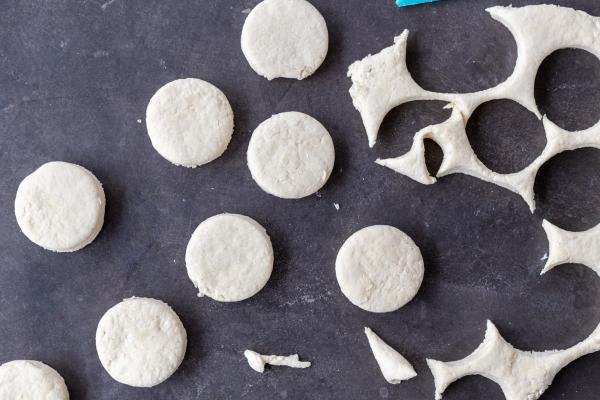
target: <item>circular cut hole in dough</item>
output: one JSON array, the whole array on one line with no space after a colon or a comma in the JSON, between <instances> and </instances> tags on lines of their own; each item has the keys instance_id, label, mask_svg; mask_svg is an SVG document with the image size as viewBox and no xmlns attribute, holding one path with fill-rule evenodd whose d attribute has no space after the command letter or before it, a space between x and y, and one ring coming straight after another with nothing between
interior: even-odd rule
<instances>
[{"instance_id":1,"label":"circular cut hole in dough","mask_svg":"<svg viewBox=\"0 0 600 400\"><path fill-rule=\"evenodd\" d=\"M400 308L410 301L416 294L421 285L424 273L424 264L420 251L410 237L396 228L384 225L376 225L361 229L348 238L339 251L336 261L336 276L340 287L344 295L355 305L367 311L380 313L394 311Z\"/></svg>"},{"instance_id":2,"label":"circular cut hole in dough","mask_svg":"<svg viewBox=\"0 0 600 400\"><path fill-rule=\"evenodd\" d=\"M325 59L328 49L328 33L326 23L324 19L317 9L305 0L265 0L260 3L249 13L244 24L241 37L241 45L243 53L253 70L260 75L270 80L277 78L293 78L301 80L313 74Z\"/></svg>"},{"instance_id":3,"label":"circular cut hole in dough","mask_svg":"<svg viewBox=\"0 0 600 400\"><path fill-rule=\"evenodd\" d=\"M41 362L28 360L14 360L1 365L0 368L0 399L38 400L42 399L47 400L69 400L69 394L64 380L57 371Z\"/></svg>"},{"instance_id":4,"label":"circular cut hole in dough","mask_svg":"<svg viewBox=\"0 0 600 400\"><path fill-rule=\"evenodd\" d=\"M158 153L173 164L193 168L207 163L219 157L226 149L232 136L234 127L233 112L225 95L215 86L205 81L198 79L189 78L176 80L166 84L157 91L151 99L146 110L146 121L148 133L153 146Z\"/></svg>"},{"instance_id":5,"label":"circular cut hole in dough","mask_svg":"<svg viewBox=\"0 0 600 400\"><path fill-rule=\"evenodd\" d=\"M18 224L24 234L34 243L46 249L58 252L71 252L81 249L93 241L100 231L103 224L105 211L105 195L101 184L91 172L81 166L65 162L55 161L44 164L22 181L17 190L15 201L15 213Z\"/></svg>"},{"instance_id":6,"label":"circular cut hole in dough","mask_svg":"<svg viewBox=\"0 0 600 400\"><path fill-rule=\"evenodd\" d=\"M315 119L308 115L297 112L287 112L275 115L260 124L253 133L250 141L247 155L248 165L254 180L264 191L278 197L288 199L295 199L305 197L318 191L328 179L334 166L335 156L333 141L325 128Z\"/></svg>"},{"instance_id":7,"label":"circular cut hole in dough","mask_svg":"<svg viewBox=\"0 0 600 400\"><path fill-rule=\"evenodd\" d=\"M251 297L261 290L267 282L272 272L274 259L271 241L264 228L251 218L236 214L219 214L202 222L194 232L188 244L185 258L188 275L198 290L200 296L207 296L215 300L226 302L240 301Z\"/></svg>"},{"instance_id":8,"label":"circular cut hole in dough","mask_svg":"<svg viewBox=\"0 0 600 400\"><path fill-rule=\"evenodd\" d=\"M109 309L101 319L98 325L96 335L96 349L102 365L112 378L121 383L136 387L151 387L159 384L167 379L177 370L183 359L186 351L187 339L186 330L176 313L165 303L159 300L148 298L138 298L134 297L125 300Z\"/></svg>"}]
</instances>

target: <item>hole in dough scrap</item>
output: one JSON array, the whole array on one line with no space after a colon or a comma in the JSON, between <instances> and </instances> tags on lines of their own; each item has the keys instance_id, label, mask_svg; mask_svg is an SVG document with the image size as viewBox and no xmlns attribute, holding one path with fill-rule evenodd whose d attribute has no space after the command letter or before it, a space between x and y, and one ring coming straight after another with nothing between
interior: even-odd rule
<instances>
[{"instance_id":1,"label":"hole in dough scrap","mask_svg":"<svg viewBox=\"0 0 600 400\"><path fill-rule=\"evenodd\" d=\"M271 241L264 228L254 220L246 216L235 214L219 214L202 222L194 232L187 246L185 258L188 275L198 290L198 296L207 296L217 301L228 302L240 301L251 297L260 291L265 285L269 279L273 268L274 257Z\"/></svg>"},{"instance_id":2,"label":"hole in dough scrap","mask_svg":"<svg viewBox=\"0 0 600 400\"><path fill-rule=\"evenodd\" d=\"M328 49L328 32L325 20L316 8L304 0L265 0L260 3L249 13L243 26L241 38L241 48L247 60L254 71L260 75L270 80L277 78L294 78L300 80L312 75L319 67L325 59Z\"/></svg>"},{"instance_id":3,"label":"hole in dough scrap","mask_svg":"<svg viewBox=\"0 0 600 400\"><path fill-rule=\"evenodd\" d=\"M400 308L410 301L416 294L422 283L424 272L424 263L419 249L409 236L396 228L385 225L375 225L361 229L350 236L342 246L338 253L336 261L336 276L342 293L355 305L367 311L381 313L394 311Z\"/></svg>"},{"instance_id":4,"label":"hole in dough scrap","mask_svg":"<svg viewBox=\"0 0 600 400\"><path fill-rule=\"evenodd\" d=\"M88 170L78 165L59 161L45 163L22 181L17 190L15 201L15 213L18 225L24 234L34 243L46 249L58 252L71 252L81 249L93 241L100 231L104 222L105 206L105 195L101 184L95 176Z\"/></svg>"},{"instance_id":5,"label":"hole in dough scrap","mask_svg":"<svg viewBox=\"0 0 600 400\"><path fill-rule=\"evenodd\" d=\"M226 149L232 136L234 127L233 111L226 97L221 90L209 83L199 79L188 78L173 81L160 88L151 98L146 111L146 123L148 132L152 145L159 154L173 164L193 168L207 163L221 156Z\"/></svg>"},{"instance_id":6,"label":"hole in dough scrap","mask_svg":"<svg viewBox=\"0 0 600 400\"><path fill-rule=\"evenodd\" d=\"M102 365L112 378L121 383L136 387L151 387L159 384L167 379L177 370L185 355L187 344L187 335L184 327L176 313L165 303L159 300L148 298L138 298L134 297L122 301L108 310L101 319L98 325L96 333L96 349Z\"/></svg>"},{"instance_id":7,"label":"hole in dough scrap","mask_svg":"<svg viewBox=\"0 0 600 400\"><path fill-rule=\"evenodd\" d=\"M333 169L335 158L335 154L333 142L327 130L317 120L310 116L299 112L286 112L274 115L259 125L253 133L249 145L247 155L248 166L254 180L265 192L284 199L296 199L308 196L315 193L326 183Z\"/></svg>"}]
</instances>

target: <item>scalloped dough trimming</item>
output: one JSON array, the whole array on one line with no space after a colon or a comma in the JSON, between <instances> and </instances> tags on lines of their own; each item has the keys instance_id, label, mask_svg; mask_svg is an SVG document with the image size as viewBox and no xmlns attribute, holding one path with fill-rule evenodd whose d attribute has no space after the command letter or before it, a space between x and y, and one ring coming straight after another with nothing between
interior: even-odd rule
<instances>
[{"instance_id":1,"label":"scalloped dough trimming","mask_svg":"<svg viewBox=\"0 0 600 400\"><path fill-rule=\"evenodd\" d=\"M71 252L79 250L93 241L101 230L104 221L105 207L105 195L101 184L95 176L88 170L78 165L60 161L53 161L42 165L22 181L17 190L15 201L15 213L18 224L24 234L34 243L46 249L58 252Z\"/></svg>"},{"instance_id":2,"label":"scalloped dough trimming","mask_svg":"<svg viewBox=\"0 0 600 400\"><path fill-rule=\"evenodd\" d=\"M0 399L11 400L69 400L69 394L64 380L57 371L43 363L38 361L28 360L14 360L1 365L0 368Z\"/></svg>"},{"instance_id":3,"label":"scalloped dough trimming","mask_svg":"<svg viewBox=\"0 0 600 400\"><path fill-rule=\"evenodd\" d=\"M151 387L159 384L169 378L177 369L183 360L187 345L187 335L184 327L176 313L165 303L157 299L132 297L124 300L108 310L101 319L98 325L96 333L96 346L98 355L103 366L113 379L127 385L137 387Z\"/></svg>"},{"instance_id":4,"label":"scalloped dough trimming","mask_svg":"<svg viewBox=\"0 0 600 400\"><path fill-rule=\"evenodd\" d=\"M259 125L252 134L247 153L248 166L255 181L264 191L278 197L288 199L296 199L308 196L316 192L326 183L333 169L335 158L335 154L333 142L328 132L321 123L309 115L298 112L285 112L274 115Z\"/></svg>"},{"instance_id":5,"label":"scalloped dough trimming","mask_svg":"<svg viewBox=\"0 0 600 400\"><path fill-rule=\"evenodd\" d=\"M408 153L396 158L377 160L378 164L385 166L423 184L433 184L437 180L428 173L424 155L424 139L433 139L441 148L444 155L442 164L437 173L438 177L456 173L467 174L500 186L519 194L533 211L535 207L534 194L534 181L540 166L559 153L584 147L600 147L600 122L590 128L577 132L568 132L544 117L543 122L547 140L546 146L538 158L521 171L509 174L501 174L490 170L479 160L471 147L465 130L468 119L479 105L490 100L507 99L517 102L537 116L541 117L534 98L534 84L538 68L545 58L555 51L564 48L576 48L586 50L600 58L600 18L569 8L550 5L532 5L523 7L492 7L487 10L493 18L505 25L513 35L517 43L518 55L514 71L507 80L495 87L475 93L438 93L425 90L414 81L406 65L407 29L396 38L393 45L352 64L348 72L353 84L350 91L354 106L360 112L371 147L375 144L381 122L390 110L407 102L423 100L440 100L450 102L454 112L447 121L424 128L415 134L412 146Z\"/></svg>"},{"instance_id":6,"label":"scalloped dough trimming","mask_svg":"<svg viewBox=\"0 0 600 400\"><path fill-rule=\"evenodd\" d=\"M241 37L241 45L243 53L253 70L260 75L270 80L277 78L294 78L300 80L312 75L322 63L326 56L328 49L328 32L325 20L316 8L304 0L265 0L260 3L249 13L244 24Z\"/></svg>"}]
</instances>

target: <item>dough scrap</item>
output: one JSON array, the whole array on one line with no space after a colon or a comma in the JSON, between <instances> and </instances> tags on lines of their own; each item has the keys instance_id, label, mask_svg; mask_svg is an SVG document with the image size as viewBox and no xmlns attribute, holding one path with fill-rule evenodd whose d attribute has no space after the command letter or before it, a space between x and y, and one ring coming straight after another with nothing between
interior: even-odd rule
<instances>
[{"instance_id":1,"label":"dough scrap","mask_svg":"<svg viewBox=\"0 0 600 400\"><path fill-rule=\"evenodd\" d=\"M600 121L590 128L576 132L569 132L557 126L546 117L542 118L547 140L546 146L540 156L524 169L516 173L502 174L490 170L477 157L470 144L465 130L468 119L479 105L492 100L507 99L517 102L540 118L534 95L534 84L538 68L545 58L555 51L564 48L577 48L586 50L600 58L600 41L595 39L600 36L600 18L569 8L551 5L533 5L522 7L492 7L487 9L492 18L505 25L513 35L517 43L518 55L514 71L507 80L495 87L474 93L438 93L422 89L413 79L406 66L407 29L397 37L393 45L352 64L349 68L348 74L353 83L350 92L355 108L360 112L371 147L375 144L380 126L386 114L395 107L411 101L428 100L448 101L454 112L447 121L424 128L415 134L412 147L404 156L375 161L423 184L433 184L436 180L426 169L423 139L433 139L441 148L445 157L436 176L440 177L456 173L463 173L503 187L520 195L533 212L535 208L534 181L539 168L548 160L561 152L586 147L600 148Z\"/></svg>"},{"instance_id":2,"label":"dough scrap","mask_svg":"<svg viewBox=\"0 0 600 400\"><path fill-rule=\"evenodd\" d=\"M166 380L177 370L185 355L187 344L187 335L184 327L176 313L165 303L157 299L132 297L124 300L111 308L106 312L99 322L96 334L96 349L102 365L112 378L121 383L136 387L151 387L159 384Z\"/></svg>"},{"instance_id":3,"label":"dough scrap","mask_svg":"<svg viewBox=\"0 0 600 400\"><path fill-rule=\"evenodd\" d=\"M191 280L199 291L198 296L201 297L205 295L215 300L225 302L241 301L251 297L257 293L265 286L272 272L274 260L272 244L264 228L251 218L237 214L219 214L207 219L200 224L194 232L187 246L185 259L188 274Z\"/></svg>"},{"instance_id":4,"label":"dough scrap","mask_svg":"<svg viewBox=\"0 0 600 400\"><path fill-rule=\"evenodd\" d=\"M422 282L424 273L424 263L419 249L409 236L396 228L384 225L374 225L362 229L356 232L348 238L339 251L336 260L336 275L339 286L345 296L355 305L367 311L381 313L394 311L400 308L410 301L416 294Z\"/></svg>"},{"instance_id":5,"label":"dough scrap","mask_svg":"<svg viewBox=\"0 0 600 400\"><path fill-rule=\"evenodd\" d=\"M200 79L187 78L173 81L166 84L157 91L150 100L146 112L146 122L148 133L153 146L158 153L173 164L193 168L208 163L221 156L226 149L232 136L234 127L233 112L229 103L223 92L213 85Z\"/></svg>"},{"instance_id":6,"label":"dough scrap","mask_svg":"<svg viewBox=\"0 0 600 400\"><path fill-rule=\"evenodd\" d=\"M252 369L263 374L266 364L277 366L287 366L293 368L307 368L311 366L311 362L301 361L300 362L298 354L289 355L289 356L266 355L262 355L251 350L245 350L244 355L247 359L248 363Z\"/></svg>"},{"instance_id":7,"label":"dough scrap","mask_svg":"<svg viewBox=\"0 0 600 400\"><path fill-rule=\"evenodd\" d=\"M600 275L600 224L588 230L580 232L570 232L557 227L545 219L542 225L547 235L549 243L549 253L547 261L541 274L543 274L559 265L569 263L577 263L585 265Z\"/></svg>"},{"instance_id":8,"label":"dough scrap","mask_svg":"<svg viewBox=\"0 0 600 400\"><path fill-rule=\"evenodd\" d=\"M316 8L304 0L264 0L255 7L247 17L242 30L241 41L242 51L253 70L260 75L270 80L281 77L301 80L313 74L323 62L327 54L328 48L328 32L325 20Z\"/></svg>"},{"instance_id":9,"label":"dough scrap","mask_svg":"<svg viewBox=\"0 0 600 400\"><path fill-rule=\"evenodd\" d=\"M260 124L253 133L249 145L247 154L248 166L255 181L264 191L278 197L288 199L296 199L308 196L318 191L327 181L333 169L335 158L333 141L324 126L311 116L298 112L285 112L273 116Z\"/></svg>"},{"instance_id":10,"label":"dough scrap","mask_svg":"<svg viewBox=\"0 0 600 400\"><path fill-rule=\"evenodd\" d=\"M69 400L69 394L64 380L57 371L43 363L38 361L26 360L14 360L1 365L0 368L0 399L37 400Z\"/></svg>"},{"instance_id":11,"label":"dough scrap","mask_svg":"<svg viewBox=\"0 0 600 400\"><path fill-rule=\"evenodd\" d=\"M102 185L90 171L78 165L60 161L55 161L44 164L24 179L20 184L17 191L15 201L15 213L18 225L27 238L36 244L48 250L59 252L71 252L76 251L86 246L94 240L100 231L104 222L105 206L105 196Z\"/></svg>"},{"instance_id":12,"label":"dough scrap","mask_svg":"<svg viewBox=\"0 0 600 400\"><path fill-rule=\"evenodd\" d=\"M463 377L471 375L480 375L496 382L501 388L507 400L536 400L542 395L552 382L556 374L563 368L580 357L600 350L600 324L587 339L566 350L559 350L540 352L529 352L516 349L510 344L504 340L492 322L488 320L485 339L474 352L462 360L451 362L444 362L427 359L428 365L434 377L435 385L435 400L440 400L443 393L450 384Z\"/></svg>"},{"instance_id":13,"label":"dough scrap","mask_svg":"<svg viewBox=\"0 0 600 400\"><path fill-rule=\"evenodd\" d=\"M403 381L411 379L417 376L417 374L411 364L398 352L386 343L368 327L365 327L365 333L374 356L386 381L391 384L398 384Z\"/></svg>"}]
</instances>

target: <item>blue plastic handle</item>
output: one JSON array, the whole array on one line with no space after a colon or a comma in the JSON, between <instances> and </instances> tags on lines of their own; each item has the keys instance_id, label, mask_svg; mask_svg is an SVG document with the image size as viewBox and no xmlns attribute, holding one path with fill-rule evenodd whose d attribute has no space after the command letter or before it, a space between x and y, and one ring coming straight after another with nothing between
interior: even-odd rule
<instances>
[{"instance_id":1,"label":"blue plastic handle","mask_svg":"<svg viewBox=\"0 0 600 400\"><path fill-rule=\"evenodd\" d=\"M434 2L439 0L396 0L396 5L399 7L415 5L421 4Z\"/></svg>"}]
</instances>

